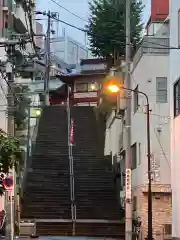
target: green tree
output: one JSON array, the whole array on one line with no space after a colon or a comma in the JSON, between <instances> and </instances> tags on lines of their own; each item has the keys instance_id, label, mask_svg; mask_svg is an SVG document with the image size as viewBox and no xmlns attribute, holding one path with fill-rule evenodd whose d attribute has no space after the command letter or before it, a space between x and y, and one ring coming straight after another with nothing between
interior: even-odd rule
<instances>
[{"instance_id":1,"label":"green tree","mask_svg":"<svg viewBox=\"0 0 180 240\"><path fill-rule=\"evenodd\" d=\"M31 100L28 95L28 93L30 90L28 86L24 86L20 85L14 89L14 92L17 97L17 99L15 103L16 107L14 114L15 120L16 131L17 130L22 130L26 128L27 122L28 112L27 110L31 102Z\"/></svg>"},{"instance_id":2,"label":"green tree","mask_svg":"<svg viewBox=\"0 0 180 240\"><path fill-rule=\"evenodd\" d=\"M20 144L18 139L9 135L6 133L1 129L0 130L0 171L4 173L8 173L11 168L14 167L17 172L23 166L22 149L20 148Z\"/></svg>"},{"instance_id":3,"label":"green tree","mask_svg":"<svg viewBox=\"0 0 180 240\"><path fill-rule=\"evenodd\" d=\"M86 26L90 42L90 47L93 55L95 56L108 58L113 56L115 51L119 56L123 56L125 53L125 8L126 0L93 0L92 3L89 3L90 13L90 17L88 25ZM139 42L141 38L142 28L143 30L143 25L141 19L142 14L144 6L140 0L132 0L131 9L131 40L134 45Z\"/></svg>"},{"instance_id":4,"label":"green tree","mask_svg":"<svg viewBox=\"0 0 180 240\"><path fill-rule=\"evenodd\" d=\"M23 157L22 154L22 149L20 148L20 144L18 139L9 135L6 133L1 129L0 130L0 172L2 172L6 174L14 167L16 172L17 173L22 170L24 163ZM1 185L0 187L0 195L3 195L4 193L4 189Z\"/></svg>"}]
</instances>

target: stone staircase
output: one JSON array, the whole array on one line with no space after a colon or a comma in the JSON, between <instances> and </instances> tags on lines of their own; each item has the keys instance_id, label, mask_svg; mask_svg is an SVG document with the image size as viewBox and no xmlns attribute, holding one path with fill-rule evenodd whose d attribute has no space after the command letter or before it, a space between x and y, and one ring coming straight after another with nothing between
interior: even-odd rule
<instances>
[{"instance_id":1,"label":"stone staircase","mask_svg":"<svg viewBox=\"0 0 180 240\"><path fill-rule=\"evenodd\" d=\"M75 187L76 217L85 221L92 218L95 222L80 224L76 226L76 230L81 235L86 232L93 233L91 236L99 236L103 237L107 236L112 237L124 237L124 224L116 222L121 219L119 199L117 193L117 189L113 182L114 174L112 168L112 160L110 156L106 157L104 155L104 138L105 122L98 123L96 119L96 115L92 107L74 107L72 110L72 114L75 124L75 145L73 146Z\"/></svg>"},{"instance_id":2,"label":"stone staircase","mask_svg":"<svg viewBox=\"0 0 180 240\"><path fill-rule=\"evenodd\" d=\"M27 176L27 182L24 197L24 210L22 216L25 219L34 219L36 222L36 229L37 235L45 236L49 235L60 236L71 236L112 237L124 239L124 224L119 221L121 219L119 201L117 191L113 181L114 176L113 174L111 157L103 157L105 123L102 121L100 125L96 119L96 115L92 107L72 107L72 115L75 125L74 133L75 143L73 147L73 161L75 188L74 194L75 198L74 203L76 207L76 221L72 222L71 207L71 200L70 169L68 156L67 131L67 116L65 107L61 106L52 106L44 108L40 121L36 144Z\"/></svg>"},{"instance_id":3,"label":"stone staircase","mask_svg":"<svg viewBox=\"0 0 180 240\"><path fill-rule=\"evenodd\" d=\"M113 174L110 159L106 159L106 161L103 157L87 156L74 157L74 165L75 187L75 195L77 214L77 219L93 219L116 220L120 220L119 209L120 211L116 192L117 190L113 182Z\"/></svg>"},{"instance_id":4,"label":"stone staircase","mask_svg":"<svg viewBox=\"0 0 180 240\"><path fill-rule=\"evenodd\" d=\"M24 194L23 218L34 219L71 219L70 185L69 178L69 165L67 139L67 118L65 108L53 107L54 108L47 107L44 110L40 120L38 133L34 152L31 161L31 165L28 171L26 187Z\"/></svg>"}]
</instances>

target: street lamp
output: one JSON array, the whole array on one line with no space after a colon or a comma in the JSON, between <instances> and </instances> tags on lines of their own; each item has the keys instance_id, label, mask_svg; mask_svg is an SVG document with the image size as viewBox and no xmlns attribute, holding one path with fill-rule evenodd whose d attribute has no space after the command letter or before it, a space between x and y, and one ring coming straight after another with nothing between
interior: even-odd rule
<instances>
[{"instance_id":1,"label":"street lamp","mask_svg":"<svg viewBox=\"0 0 180 240\"><path fill-rule=\"evenodd\" d=\"M38 118L41 114L41 110L37 109L36 111L36 115Z\"/></svg>"},{"instance_id":2,"label":"street lamp","mask_svg":"<svg viewBox=\"0 0 180 240\"><path fill-rule=\"evenodd\" d=\"M146 111L147 121L146 125L147 129L147 149L148 167L148 234L147 238L148 240L152 240L153 238L152 219L152 191L151 166L151 148L150 141L150 114L149 101L148 97L146 93L140 91L127 88L124 87L117 84L110 84L105 88L111 93L118 93L122 89L144 95L146 99Z\"/></svg>"},{"instance_id":3,"label":"street lamp","mask_svg":"<svg viewBox=\"0 0 180 240\"><path fill-rule=\"evenodd\" d=\"M118 93L120 90L118 86L116 85L109 85L108 88L109 91L113 93Z\"/></svg>"}]
</instances>

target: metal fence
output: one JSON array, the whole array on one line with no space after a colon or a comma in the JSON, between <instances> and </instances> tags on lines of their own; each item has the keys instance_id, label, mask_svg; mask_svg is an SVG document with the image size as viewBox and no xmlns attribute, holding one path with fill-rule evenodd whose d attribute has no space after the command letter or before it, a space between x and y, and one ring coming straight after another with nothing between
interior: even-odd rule
<instances>
[{"instance_id":1,"label":"metal fence","mask_svg":"<svg viewBox=\"0 0 180 240\"><path fill-rule=\"evenodd\" d=\"M164 227L162 226L160 227L155 230L153 230L153 236L154 240L168 240L172 239L172 236L171 235L166 233ZM147 228L140 228L138 232L137 230L137 238L135 239L140 240L146 240L147 238Z\"/></svg>"}]
</instances>

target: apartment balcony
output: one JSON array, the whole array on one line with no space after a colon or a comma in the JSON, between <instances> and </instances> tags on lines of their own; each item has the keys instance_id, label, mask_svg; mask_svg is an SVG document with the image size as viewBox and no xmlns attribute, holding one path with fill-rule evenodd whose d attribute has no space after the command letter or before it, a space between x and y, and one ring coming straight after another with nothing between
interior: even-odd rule
<instances>
[{"instance_id":1,"label":"apartment balcony","mask_svg":"<svg viewBox=\"0 0 180 240\"><path fill-rule=\"evenodd\" d=\"M27 24L28 20L26 22L26 18L23 6L21 5L23 4L17 3L14 9L14 28L18 33L22 33L23 34L27 32L27 28L28 28Z\"/></svg>"},{"instance_id":2,"label":"apartment balcony","mask_svg":"<svg viewBox=\"0 0 180 240\"><path fill-rule=\"evenodd\" d=\"M147 54L150 55L155 55L153 56L160 55L168 55L169 53L169 38L165 37L151 37L145 36L147 37L144 37L139 48L136 53L133 59L133 69L136 68L136 67L143 55Z\"/></svg>"},{"instance_id":3,"label":"apartment balcony","mask_svg":"<svg viewBox=\"0 0 180 240\"><path fill-rule=\"evenodd\" d=\"M3 28L2 31L2 37L4 38L8 38L9 34L9 30L7 28Z\"/></svg>"},{"instance_id":4,"label":"apartment balcony","mask_svg":"<svg viewBox=\"0 0 180 240\"><path fill-rule=\"evenodd\" d=\"M2 9L4 11L8 11L8 0L3 0L3 4Z\"/></svg>"}]
</instances>

